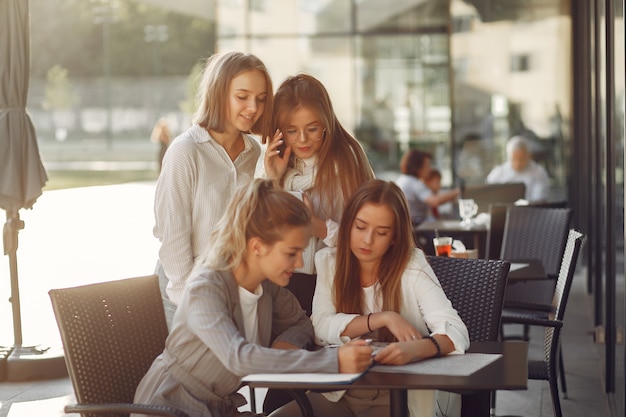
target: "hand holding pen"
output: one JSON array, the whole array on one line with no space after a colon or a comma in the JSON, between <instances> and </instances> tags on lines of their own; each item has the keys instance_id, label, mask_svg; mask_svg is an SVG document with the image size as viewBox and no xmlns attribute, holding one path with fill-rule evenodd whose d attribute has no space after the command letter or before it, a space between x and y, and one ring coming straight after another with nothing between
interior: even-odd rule
<instances>
[{"instance_id":1,"label":"hand holding pen","mask_svg":"<svg viewBox=\"0 0 626 417\"><path fill-rule=\"evenodd\" d=\"M356 339L338 347L339 373L359 373L368 369L371 365L373 361L372 354L371 339Z\"/></svg>"}]
</instances>

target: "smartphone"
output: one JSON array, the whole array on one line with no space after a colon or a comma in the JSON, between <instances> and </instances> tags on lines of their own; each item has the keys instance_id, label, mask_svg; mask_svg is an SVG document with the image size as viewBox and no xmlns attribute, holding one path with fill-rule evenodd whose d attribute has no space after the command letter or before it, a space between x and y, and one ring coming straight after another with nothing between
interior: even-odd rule
<instances>
[{"instance_id":1,"label":"smartphone","mask_svg":"<svg viewBox=\"0 0 626 417\"><path fill-rule=\"evenodd\" d=\"M284 154L286 146L284 140L283 143L280 144L278 148L278 153L281 158L285 155Z\"/></svg>"}]
</instances>

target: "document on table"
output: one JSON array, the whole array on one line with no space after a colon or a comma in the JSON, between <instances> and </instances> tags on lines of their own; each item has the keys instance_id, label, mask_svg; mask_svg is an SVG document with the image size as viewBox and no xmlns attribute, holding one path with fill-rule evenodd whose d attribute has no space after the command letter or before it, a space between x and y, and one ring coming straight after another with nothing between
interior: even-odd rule
<instances>
[{"instance_id":1,"label":"document on table","mask_svg":"<svg viewBox=\"0 0 626 417\"><path fill-rule=\"evenodd\" d=\"M287 373L283 374L250 374L241 379L243 383L257 382L286 382L297 383L301 382L312 383L329 383L350 384L360 377L364 373Z\"/></svg>"},{"instance_id":2,"label":"document on table","mask_svg":"<svg viewBox=\"0 0 626 417\"><path fill-rule=\"evenodd\" d=\"M515 271L529 266L531 264L527 263L511 263L509 272Z\"/></svg>"},{"instance_id":3,"label":"document on table","mask_svg":"<svg viewBox=\"0 0 626 417\"><path fill-rule=\"evenodd\" d=\"M378 365L374 366L369 370L373 372L398 373L405 373L431 375L462 376L468 376L492 363L501 357L501 354L466 353L449 355L437 358L432 358L404 365Z\"/></svg>"}]
</instances>

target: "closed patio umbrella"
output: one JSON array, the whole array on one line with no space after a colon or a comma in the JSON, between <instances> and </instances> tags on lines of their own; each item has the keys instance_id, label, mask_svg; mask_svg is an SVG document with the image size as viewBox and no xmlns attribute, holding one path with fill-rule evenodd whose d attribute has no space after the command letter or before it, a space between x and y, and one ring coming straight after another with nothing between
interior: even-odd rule
<instances>
[{"instance_id":1,"label":"closed patio umbrella","mask_svg":"<svg viewBox=\"0 0 626 417\"><path fill-rule=\"evenodd\" d=\"M9 256L14 336L14 345L8 359L8 369L9 379L16 380L28 379L41 371L38 364L32 363L25 368L19 365L30 361L22 361L26 348L22 348L22 333L17 264L18 232L25 226L18 213L22 209L30 209L41 194L48 177L41 161L34 127L26 110L29 76L29 2L24 0L0 0L0 207L6 211L6 222L3 228L3 240L4 254ZM12 356L16 358L14 362L17 366L13 367L18 375L11 376L11 362Z\"/></svg>"}]
</instances>

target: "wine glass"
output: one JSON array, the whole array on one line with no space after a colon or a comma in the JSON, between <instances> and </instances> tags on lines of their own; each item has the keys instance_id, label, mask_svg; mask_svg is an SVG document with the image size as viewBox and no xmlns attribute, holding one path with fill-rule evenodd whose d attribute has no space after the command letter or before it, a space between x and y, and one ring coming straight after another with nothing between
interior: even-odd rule
<instances>
[{"instance_id":1,"label":"wine glass","mask_svg":"<svg viewBox=\"0 0 626 417\"><path fill-rule=\"evenodd\" d=\"M462 218L461 225L467 227L471 226L472 222L472 218L477 214L478 210L478 206L473 199L459 199L459 210L461 218Z\"/></svg>"}]
</instances>

